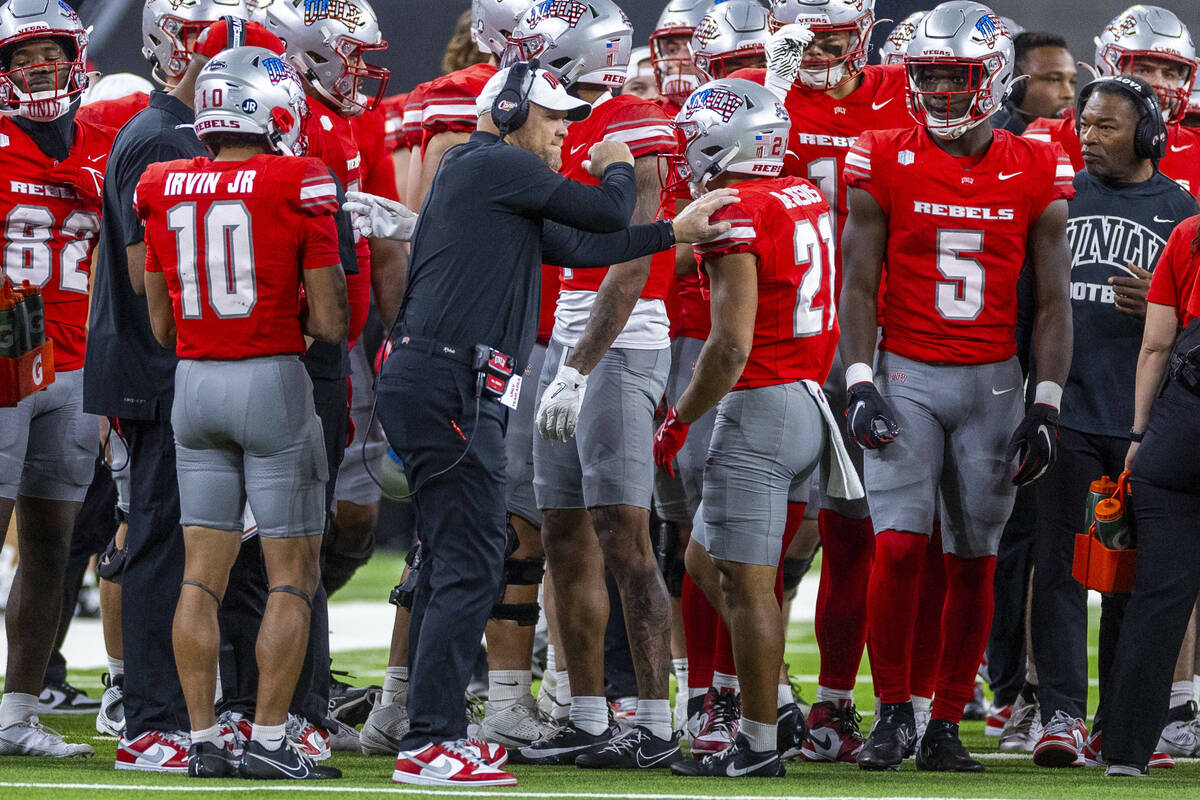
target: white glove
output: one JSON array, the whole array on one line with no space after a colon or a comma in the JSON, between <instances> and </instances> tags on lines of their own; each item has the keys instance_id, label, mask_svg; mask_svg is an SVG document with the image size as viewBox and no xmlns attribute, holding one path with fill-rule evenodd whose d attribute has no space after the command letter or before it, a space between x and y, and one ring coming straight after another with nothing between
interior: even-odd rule
<instances>
[{"instance_id":1,"label":"white glove","mask_svg":"<svg viewBox=\"0 0 1200 800\"><path fill-rule=\"evenodd\" d=\"M348 191L342 208L350 214L354 228L361 235L368 238L384 238L402 241L410 241L419 216L400 203L367 193Z\"/></svg>"},{"instance_id":2,"label":"white glove","mask_svg":"<svg viewBox=\"0 0 1200 800\"><path fill-rule=\"evenodd\" d=\"M769 37L765 47L767 66L765 85L782 101L799 74L804 50L812 40L814 35L809 26L801 23L793 23L784 26Z\"/></svg>"},{"instance_id":3,"label":"white glove","mask_svg":"<svg viewBox=\"0 0 1200 800\"><path fill-rule=\"evenodd\" d=\"M570 439L574 434L585 392L587 377L572 367L563 364L559 369L555 378L547 387L540 399L536 421L539 432L544 439L556 439L564 442Z\"/></svg>"}]
</instances>

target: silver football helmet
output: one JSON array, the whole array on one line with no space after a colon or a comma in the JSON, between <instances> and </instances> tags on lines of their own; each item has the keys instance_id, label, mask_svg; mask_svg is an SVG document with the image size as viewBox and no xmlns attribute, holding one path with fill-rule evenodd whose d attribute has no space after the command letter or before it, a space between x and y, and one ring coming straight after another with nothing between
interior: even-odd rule
<instances>
[{"instance_id":1,"label":"silver football helmet","mask_svg":"<svg viewBox=\"0 0 1200 800\"><path fill-rule=\"evenodd\" d=\"M518 20L529 6L529 0L472 0L472 38L481 52L501 57L507 45L508 39L515 27Z\"/></svg>"},{"instance_id":2,"label":"silver football helmet","mask_svg":"<svg viewBox=\"0 0 1200 800\"><path fill-rule=\"evenodd\" d=\"M770 29L774 31L785 25L799 23L809 27L817 38L829 34L848 34L848 44L839 56L822 59L805 53L797 78L807 87L824 91L838 87L860 73L867 62L870 37L875 23L875 0L772 0Z\"/></svg>"},{"instance_id":3,"label":"silver football helmet","mask_svg":"<svg viewBox=\"0 0 1200 800\"><path fill-rule=\"evenodd\" d=\"M699 83L694 67L691 46L692 34L712 4L712 0L670 0L662 12L650 37L651 57L660 94L677 105L682 105Z\"/></svg>"},{"instance_id":4,"label":"silver football helmet","mask_svg":"<svg viewBox=\"0 0 1200 800\"><path fill-rule=\"evenodd\" d=\"M666 192L677 192L686 184L694 194L702 193L710 181L725 172L730 172L768 178L778 176L782 171L790 129L790 119L784 107L770 90L754 82L742 79L719 79L704 84L691 94L672 124L681 139L681 154L667 156L669 181Z\"/></svg>"},{"instance_id":5,"label":"silver football helmet","mask_svg":"<svg viewBox=\"0 0 1200 800\"><path fill-rule=\"evenodd\" d=\"M143 56L153 64L152 75L157 82L164 85L177 82L186 72L197 39L204 30L223 16L232 15L248 20L261 18L261 14L253 0L146 0L143 8L142 27Z\"/></svg>"},{"instance_id":6,"label":"silver football helmet","mask_svg":"<svg viewBox=\"0 0 1200 800\"><path fill-rule=\"evenodd\" d=\"M524 13L513 32L501 62L502 68L538 57L541 68L546 69L568 88L580 83L618 87L623 85L632 51L633 26L625 12L612 0L538 0Z\"/></svg>"},{"instance_id":7,"label":"silver football helmet","mask_svg":"<svg viewBox=\"0 0 1200 800\"><path fill-rule=\"evenodd\" d=\"M881 63L885 65L902 63L907 53L908 46L916 34L917 26L928 11L915 11L895 26L888 35L879 49Z\"/></svg>"},{"instance_id":8,"label":"silver football helmet","mask_svg":"<svg viewBox=\"0 0 1200 800\"><path fill-rule=\"evenodd\" d=\"M274 151L282 155L304 155L307 151L307 141L303 134L309 112L303 87L293 67L269 49L255 47L240 47L219 52L201 71L195 85L195 132L201 140L214 133L237 133L260 134L267 137Z\"/></svg>"},{"instance_id":9,"label":"silver football helmet","mask_svg":"<svg viewBox=\"0 0 1200 800\"><path fill-rule=\"evenodd\" d=\"M88 36L78 16L69 6L56 0L11 0L0 8L0 111L39 121L54 120L67 113L73 102L88 86L86 65ZM32 61L15 63L14 52L24 44L41 39L53 39L64 51L64 59L47 62Z\"/></svg>"},{"instance_id":10,"label":"silver football helmet","mask_svg":"<svg viewBox=\"0 0 1200 800\"><path fill-rule=\"evenodd\" d=\"M1123 74L1139 75L1139 62L1152 58L1179 64L1182 80L1166 86L1161 79L1150 81L1158 94L1168 123L1178 121L1185 112L1195 80L1198 63L1194 44L1190 32L1176 14L1167 9L1152 5L1134 5L1114 18L1095 41L1095 65L1102 77Z\"/></svg>"},{"instance_id":11,"label":"silver football helmet","mask_svg":"<svg viewBox=\"0 0 1200 800\"><path fill-rule=\"evenodd\" d=\"M919 23L904 60L908 75L908 104L911 115L933 135L954 140L979 125L1000 109L1014 78L1014 39L1001 19L989 8L972 0L951 0L934 8Z\"/></svg>"},{"instance_id":12,"label":"silver football helmet","mask_svg":"<svg viewBox=\"0 0 1200 800\"><path fill-rule=\"evenodd\" d=\"M387 49L376 14L367 0L274 0L266 9L266 27L285 42L287 56L316 93L342 116L353 117L375 108L385 95L390 76L389 69L366 63L368 53Z\"/></svg>"},{"instance_id":13,"label":"silver football helmet","mask_svg":"<svg viewBox=\"0 0 1200 800\"><path fill-rule=\"evenodd\" d=\"M758 67L765 66L765 44L771 33L769 26L769 7L766 0L726 0L710 8L693 33L691 44L694 64L698 73L707 81L723 78L745 64L729 65L732 60L759 59Z\"/></svg>"}]
</instances>

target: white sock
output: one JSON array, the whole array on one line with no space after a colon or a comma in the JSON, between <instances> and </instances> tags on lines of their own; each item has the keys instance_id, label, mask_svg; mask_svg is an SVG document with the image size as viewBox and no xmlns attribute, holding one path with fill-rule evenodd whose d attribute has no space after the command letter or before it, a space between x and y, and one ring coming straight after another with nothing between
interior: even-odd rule
<instances>
[{"instance_id":1,"label":"white sock","mask_svg":"<svg viewBox=\"0 0 1200 800\"><path fill-rule=\"evenodd\" d=\"M731 689L736 692L740 692L740 685L736 675L730 675L719 672L714 672L713 687L719 690L726 689Z\"/></svg>"},{"instance_id":2,"label":"white sock","mask_svg":"<svg viewBox=\"0 0 1200 800\"><path fill-rule=\"evenodd\" d=\"M655 737L661 739L670 739L672 730L670 702L666 699L638 699L634 722L636 726L644 727Z\"/></svg>"},{"instance_id":3,"label":"white sock","mask_svg":"<svg viewBox=\"0 0 1200 800\"><path fill-rule=\"evenodd\" d=\"M544 673L550 673L556 671L557 668L556 663L556 652L554 644L547 644L547 661Z\"/></svg>"},{"instance_id":4,"label":"white sock","mask_svg":"<svg viewBox=\"0 0 1200 800\"><path fill-rule=\"evenodd\" d=\"M605 697L585 696L575 696L571 699L569 719L574 726L591 735L598 735L604 732L608 724L608 707Z\"/></svg>"},{"instance_id":5,"label":"white sock","mask_svg":"<svg viewBox=\"0 0 1200 800\"><path fill-rule=\"evenodd\" d=\"M794 702L795 702L791 689L790 684L779 684L777 687L777 708L782 708Z\"/></svg>"},{"instance_id":6,"label":"white sock","mask_svg":"<svg viewBox=\"0 0 1200 800\"><path fill-rule=\"evenodd\" d=\"M489 704L497 708L507 708L523 697L531 694L532 674L531 670L489 670L488 675L489 692L488 697Z\"/></svg>"},{"instance_id":7,"label":"white sock","mask_svg":"<svg viewBox=\"0 0 1200 800\"><path fill-rule=\"evenodd\" d=\"M285 735L285 723L272 726L266 726L255 723L252 726L251 741L258 743L268 750L276 750L283 746Z\"/></svg>"},{"instance_id":8,"label":"white sock","mask_svg":"<svg viewBox=\"0 0 1200 800\"><path fill-rule=\"evenodd\" d=\"M201 730L192 730L190 733L191 741L194 745L199 742L206 742L217 746L221 746L222 742L220 734L220 727L217 723L208 728Z\"/></svg>"},{"instance_id":9,"label":"white sock","mask_svg":"<svg viewBox=\"0 0 1200 800\"><path fill-rule=\"evenodd\" d=\"M1200 704L1200 674L1193 675L1193 699Z\"/></svg>"},{"instance_id":10,"label":"white sock","mask_svg":"<svg viewBox=\"0 0 1200 800\"><path fill-rule=\"evenodd\" d=\"M739 732L746 740L750 750L757 752L775 752L777 748L777 725L754 721L743 717L740 723Z\"/></svg>"},{"instance_id":11,"label":"white sock","mask_svg":"<svg viewBox=\"0 0 1200 800\"><path fill-rule=\"evenodd\" d=\"M7 691L0 698L0 727L4 727L21 722L37 720L38 711L38 697L30 694Z\"/></svg>"},{"instance_id":12,"label":"white sock","mask_svg":"<svg viewBox=\"0 0 1200 800\"><path fill-rule=\"evenodd\" d=\"M914 695L910 697L913 707L915 713L931 712L932 704L932 698L919 697Z\"/></svg>"},{"instance_id":13,"label":"white sock","mask_svg":"<svg viewBox=\"0 0 1200 800\"><path fill-rule=\"evenodd\" d=\"M672 659L672 668L677 684L677 691L687 687L688 677L688 658Z\"/></svg>"},{"instance_id":14,"label":"white sock","mask_svg":"<svg viewBox=\"0 0 1200 800\"><path fill-rule=\"evenodd\" d=\"M1186 704L1193 699L1193 681L1187 680L1173 682L1171 687L1170 704L1171 708Z\"/></svg>"},{"instance_id":15,"label":"white sock","mask_svg":"<svg viewBox=\"0 0 1200 800\"><path fill-rule=\"evenodd\" d=\"M556 703L562 706L569 706L572 701L572 696L568 671L564 669L556 671L555 678L555 699Z\"/></svg>"},{"instance_id":16,"label":"white sock","mask_svg":"<svg viewBox=\"0 0 1200 800\"><path fill-rule=\"evenodd\" d=\"M818 685L816 694L818 702L835 702L841 700L853 700L853 690L837 690Z\"/></svg>"},{"instance_id":17,"label":"white sock","mask_svg":"<svg viewBox=\"0 0 1200 800\"><path fill-rule=\"evenodd\" d=\"M400 667L388 666L385 671L385 677L382 692L381 701L384 705L393 704L402 704L406 702L408 686L408 667L404 666Z\"/></svg>"},{"instance_id":18,"label":"white sock","mask_svg":"<svg viewBox=\"0 0 1200 800\"><path fill-rule=\"evenodd\" d=\"M707 694L709 687L691 687L689 686L687 690L689 700L697 697L701 697Z\"/></svg>"},{"instance_id":19,"label":"white sock","mask_svg":"<svg viewBox=\"0 0 1200 800\"><path fill-rule=\"evenodd\" d=\"M124 662L123 658L114 658L108 655L107 659L108 667L108 673L111 679L115 679L124 675Z\"/></svg>"},{"instance_id":20,"label":"white sock","mask_svg":"<svg viewBox=\"0 0 1200 800\"><path fill-rule=\"evenodd\" d=\"M874 701L874 717L877 721L881 717L882 707L882 702L881 698L877 696Z\"/></svg>"}]
</instances>

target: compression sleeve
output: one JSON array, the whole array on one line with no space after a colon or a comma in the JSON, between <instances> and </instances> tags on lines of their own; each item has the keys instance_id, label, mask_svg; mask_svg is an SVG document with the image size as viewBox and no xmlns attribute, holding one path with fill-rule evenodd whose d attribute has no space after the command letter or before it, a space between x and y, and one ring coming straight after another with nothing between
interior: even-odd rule
<instances>
[{"instance_id":1,"label":"compression sleeve","mask_svg":"<svg viewBox=\"0 0 1200 800\"><path fill-rule=\"evenodd\" d=\"M614 233L593 233L548 221L543 224L542 243L542 254L544 263L565 268L607 267L613 264L619 264L673 247L675 243L672 225L665 221L628 227Z\"/></svg>"}]
</instances>

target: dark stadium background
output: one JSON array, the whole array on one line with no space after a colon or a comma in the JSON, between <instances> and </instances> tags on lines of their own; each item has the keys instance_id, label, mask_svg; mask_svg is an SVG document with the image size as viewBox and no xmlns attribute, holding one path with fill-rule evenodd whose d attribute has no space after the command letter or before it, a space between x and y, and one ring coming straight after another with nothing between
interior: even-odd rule
<instances>
[{"instance_id":1,"label":"dark stadium background","mask_svg":"<svg viewBox=\"0 0 1200 800\"><path fill-rule=\"evenodd\" d=\"M373 0L392 49L381 61L393 70L392 90L397 93L438 75L442 50L458 14L469 7L467 0ZM1109 19L1133 3L1128 0L995 0L990 5L1000 14L1013 17L1029 29L1056 31L1067 37L1075 57L1091 63L1094 50L1092 39ZM140 16L143 0L67 0L82 13L85 22L95 26L90 56L105 72L126 71L146 76L150 73L140 53ZM638 41L645 41L666 0L625 0L621 4L634 22ZM877 15L900 20L912 11L937 5L933 0L878 0ZM1200 3L1195 0L1171 0L1159 3L1177 12L1196 36L1200 36ZM886 32L886 27L873 38L876 48Z\"/></svg>"}]
</instances>

